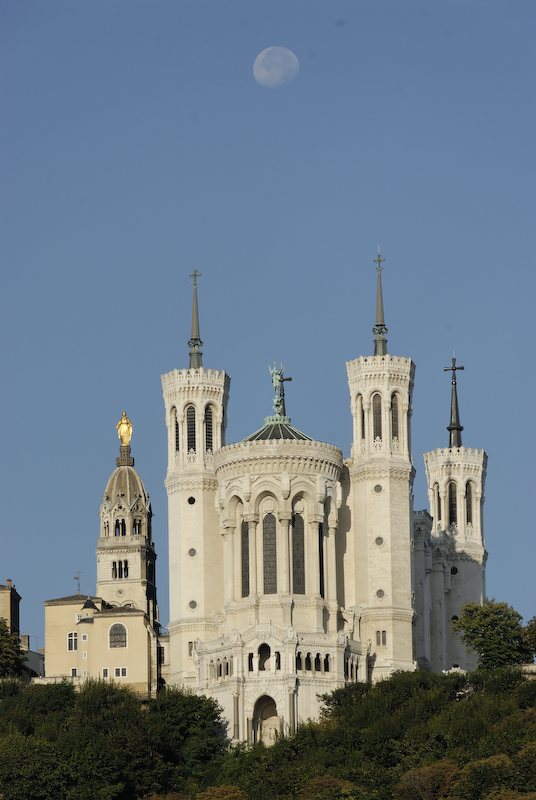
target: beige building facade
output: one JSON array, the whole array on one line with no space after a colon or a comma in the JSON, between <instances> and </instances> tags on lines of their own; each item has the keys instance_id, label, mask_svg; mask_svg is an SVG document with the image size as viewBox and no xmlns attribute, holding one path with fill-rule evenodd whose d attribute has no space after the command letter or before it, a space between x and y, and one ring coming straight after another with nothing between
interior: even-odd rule
<instances>
[{"instance_id":1,"label":"beige building facade","mask_svg":"<svg viewBox=\"0 0 536 800\"><path fill-rule=\"evenodd\" d=\"M411 415L415 366L411 359L388 354L381 282L382 258L378 255L376 319L373 354L346 363L354 430L350 458L345 460L339 447L314 440L294 427L285 410L283 369L270 369L274 390L273 412L261 428L239 443L225 444L230 377L224 371L203 368L197 304L197 272L193 273L194 298L188 369L176 369L162 377L168 436L168 474L170 604L168 681L212 696L222 705L235 741L272 741L276 734L294 730L298 722L319 716L319 696L354 680L377 680L397 670L467 668L475 665L449 627L465 601L483 601L485 559L482 519L486 453L461 447L454 367L449 447L424 455L431 511L413 512L414 470L411 451Z\"/></svg>"},{"instance_id":2,"label":"beige building facade","mask_svg":"<svg viewBox=\"0 0 536 800\"><path fill-rule=\"evenodd\" d=\"M46 681L69 677L78 685L89 679L111 680L128 685L142 697L155 697L162 680L167 638L161 634L156 593L155 567L156 555L152 538L152 511L149 498L130 453L131 426L121 440L120 455L116 462L116 467L107 484L100 510L100 533L97 545L97 593L87 598L79 594L45 601L45 669Z\"/></svg>"}]
</instances>

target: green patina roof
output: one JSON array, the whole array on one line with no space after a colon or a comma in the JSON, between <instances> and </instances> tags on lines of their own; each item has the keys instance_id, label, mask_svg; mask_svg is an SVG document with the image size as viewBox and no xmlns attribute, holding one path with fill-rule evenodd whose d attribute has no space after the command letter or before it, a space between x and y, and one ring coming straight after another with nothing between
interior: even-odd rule
<instances>
[{"instance_id":1,"label":"green patina roof","mask_svg":"<svg viewBox=\"0 0 536 800\"><path fill-rule=\"evenodd\" d=\"M290 424L291 422L289 417L277 414L273 416L266 417L264 426L241 441L272 440L280 439L293 440L307 440L312 441L311 437L299 431Z\"/></svg>"}]
</instances>

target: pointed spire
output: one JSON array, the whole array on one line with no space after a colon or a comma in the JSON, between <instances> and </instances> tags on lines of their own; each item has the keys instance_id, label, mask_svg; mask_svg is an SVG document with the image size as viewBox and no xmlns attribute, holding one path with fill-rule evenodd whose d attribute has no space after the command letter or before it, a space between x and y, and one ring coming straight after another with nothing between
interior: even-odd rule
<instances>
[{"instance_id":1,"label":"pointed spire","mask_svg":"<svg viewBox=\"0 0 536 800\"><path fill-rule=\"evenodd\" d=\"M197 297L197 292L198 278L202 275L195 269L191 276L194 289L193 298L192 324L191 337L188 343L189 349L189 369L197 369L202 367L202 353L200 348L203 344L200 338L199 327L199 321Z\"/></svg>"},{"instance_id":2,"label":"pointed spire","mask_svg":"<svg viewBox=\"0 0 536 800\"><path fill-rule=\"evenodd\" d=\"M452 388L450 425L446 428L449 432L449 448L458 448L462 446L461 433L463 429L460 423L457 397L456 380L456 370L464 370L464 366L456 366L456 360L454 356L452 359L452 367L444 368L444 371L452 371Z\"/></svg>"},{"instance_id":3,"label":"pointed spire","mask_svg":"<svg viewBox=\"0 0 536 800\"><path fill-rule=\"evenodd\" d=\"M381 265L385 260L380 253L380 248L378 245L378 254L374 261L377 265L376 269L378 274L377 283L376 321L373 331L375 335L374 342L374 355L387 355L387 341L385 334L388 330L385 325L383 305L381 274L383 268Z\"/></svg>"}]
</instances>

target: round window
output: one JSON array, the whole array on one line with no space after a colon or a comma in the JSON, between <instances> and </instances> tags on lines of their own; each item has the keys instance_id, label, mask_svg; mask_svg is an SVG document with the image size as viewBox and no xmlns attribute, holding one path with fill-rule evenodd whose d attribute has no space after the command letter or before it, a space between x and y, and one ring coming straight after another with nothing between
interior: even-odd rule
<instances>
[{"instance_id":1,"label":"round window","mask_svg":"<svg viewBox=\"0 0 536 800\"><path fill-rule=\"evenodd\" d=\"M192 496L191 495L188 499L187 503L191 505L195 504L196 501L194 497Z\"/></svg>"},{"instance_id":2,"label":"round window","mask_svg":"<svg viewBox=\"0 0 536 800\"><path fill-rule=\"evenodd\" d=\"M457 567L452 567L451 570L451 575L455 575L459 572L458 571Z\"/></svg>"},{"instance_id":3,"label":"round window","mask_svg":"<svg viewBox=\"0 0 536 800\"><path fill-rule=\"evenodd\" d=\"M379 547L383 545L384 541L382 537L377 537L375 541L375 544Z\"/></svg>"},{"instance_id":4,"label":"round window","mask_svg":"<svg viewBox=\"0 0 536 800\"><path fill-rule=\"evenodd\" d=\"M380 589L376 592L376 596L380 599L383 598L385 594L384 590Z\"/></svg>"},{"instance_id":5,"label":"round window","mask_svg":"<svg viewBox=\"0 0 536 800\"><path fill-rule=\"evenodd\" d=\"M190 609L194 609L197 607L197 603L195 600L191 600L189 604Z\"/></svg>"},{"instance_id":6,"label":"round window","mask_svg":"<svg viewBox=\"0 0 536 800\"><path fill-rule=\"evenodd\" d=\"M379 484L378 484L374 487L374 491L377 493L381 493L382 491L382 486Z\"/></svg>"},{"instance_id":7,"label":"round window","mask_svg":"<svg viewBox=\"0 0 536 800\"><path fill-rule=\"evenodd\" d=\"M188 555L193 558L194 557L196 556L197 552L194 548L192 548L188 551Z\"/></svg>"}]
</instances>

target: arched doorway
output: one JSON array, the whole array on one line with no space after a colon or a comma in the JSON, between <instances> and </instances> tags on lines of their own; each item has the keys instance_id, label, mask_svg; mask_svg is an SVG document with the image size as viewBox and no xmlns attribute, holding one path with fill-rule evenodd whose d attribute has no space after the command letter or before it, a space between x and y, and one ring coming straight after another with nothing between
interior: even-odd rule
<instances>
[{"instance_id":1,"label":"arched doorway","mask_svg":"<svg viewBox=\"0 0 536 800\"><path fill-rule=\"evenodd\" d=\"M281 719L277 714L277 709L276 704L272 697L263 694L256 702L254 712L254 723L255 741L258 742L262 741L267 747L273 744L281 731Z\"/></svg>"}]
</instances>

